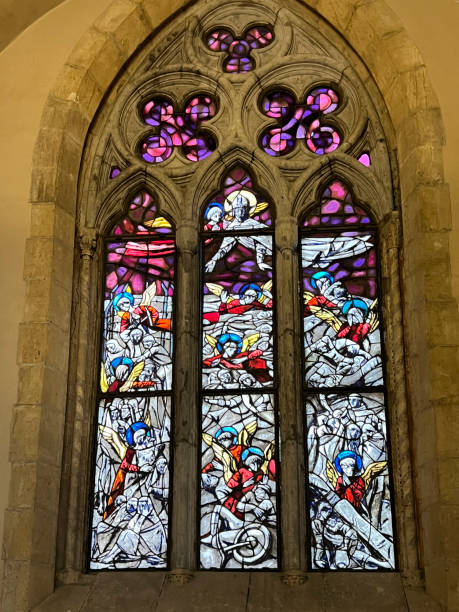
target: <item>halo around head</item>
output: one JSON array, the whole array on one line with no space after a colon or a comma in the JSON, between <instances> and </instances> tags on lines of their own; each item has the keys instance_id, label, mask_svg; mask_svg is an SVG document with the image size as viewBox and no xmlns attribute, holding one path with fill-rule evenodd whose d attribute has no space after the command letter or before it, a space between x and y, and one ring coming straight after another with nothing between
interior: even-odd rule
<instances>
[{"instance_id":1,"label":"halo around head","mask_svg":"<svg viewBox=\"0 0 459 612\"><path fill-rule=\"evenodd\" d=\"M239 195L243 196L248 200L249 204L249 214L251 217L254 213L258 203L255 194L247 190L235 190L227 196L224 203L225 211L228 217L233 217L233 209L232 204L235 198Z\"/></svg>"}]
</instances>

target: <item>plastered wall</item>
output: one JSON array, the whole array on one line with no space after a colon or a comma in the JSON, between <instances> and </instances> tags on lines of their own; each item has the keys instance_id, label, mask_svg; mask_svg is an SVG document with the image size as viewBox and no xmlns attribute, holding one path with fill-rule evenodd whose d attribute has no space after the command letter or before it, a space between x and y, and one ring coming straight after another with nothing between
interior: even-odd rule
<instances>
[{"instance_id":1,"label":"plastered wall","mask_svg":"<svg viewBox=\"0 0 459 612\"><path fill-rule=\"evenodd\" d=\"M100 13L110 4L110 0L68 0L43 16L6 47L0 55L0 78L2 95L0 99L1 128L0 133L0 202L3 224L1 251L3 295L2 324L0 329L1 355L0 376L3 390L0 408L0 460L3 466L3 486L0 492L0 529L7 500L9 475L8 460L8 446L11 407L15 403L17 384L16 351L18 325L21 319L24 305L24 292L22 277L24 242L29 233L30 208L28 204L32 154L45 99L70 51L84 32ZM456 110L459 87L459 74L456 67L459 56L459 3L454 0L440 0L433 8L431 0L387 0L387 4L400 16L407 31L419 48L425 61L442 109L447 139L445 150L445 177L451 188L454 234L451 242L453 255L452 267L456 294L459 298L459 178L457 170L457 146L459 142L459 118ZM46 10L50 3L42 2Z\"/></svg>"},{"instance_id":2,"label":"plastered wall","mask_svg":"<svg viewBox=\"0 0 459 612\"><path fill-rule=\"evenodd\" d=\"M3 324L0 331L1 360L0 375L2 393L0 397L0 462L3 467L3 485L0 491L0 531L3 526L3 516L7 501L9 477L8 452L11 408L16 400L17 382L16 352L18 325L21 319L24 306L24 288L22 278L24 243L29 233L30 215L29 195L32 155L44 103L62 65L82 34L105 8L110 0L69 0L42 17L19 35L0 55L0 79L1 83L0 110L1 123L0 136L0 204L3 230L0 251L0 257L5 297L3 308Z\"/></svg>"}]
</instances>

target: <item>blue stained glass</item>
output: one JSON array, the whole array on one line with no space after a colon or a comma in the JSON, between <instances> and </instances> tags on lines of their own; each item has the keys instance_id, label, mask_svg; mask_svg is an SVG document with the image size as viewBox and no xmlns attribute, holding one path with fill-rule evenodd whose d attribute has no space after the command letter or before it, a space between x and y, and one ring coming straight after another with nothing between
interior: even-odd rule
<instances>
[{"instance_id":1,"label":"blue stained glass","mask_svg":"<svg viewBox=\"0 0 459 612\"><path fill-rule=\"evenodd\" d=\"M312 532L311 553L311 569L352 570L395 569L390 478L388 462L386 421L383 394L354 393L349 395L339 394L309 396L306 403L306 412L308 463L309 509Z\"/></svg>"},{"instance_id":2,"label":"blue stained glass","mask_svg":"<svg viewBox=\"0 0 459 612\"><path fill-rule=\"evenodd\" d=\"M276 432L273 386L275 375L273 336L273 238L270 232L272 217L269 203L254 190L251 178L240 168L234 168L224 180L222 192L215 195L203 209L202 366L202 388L205 393L202 406L202 425L201 534L200 560L204 569L256 569L277 567Z\"/></svg>"}]
</instances>

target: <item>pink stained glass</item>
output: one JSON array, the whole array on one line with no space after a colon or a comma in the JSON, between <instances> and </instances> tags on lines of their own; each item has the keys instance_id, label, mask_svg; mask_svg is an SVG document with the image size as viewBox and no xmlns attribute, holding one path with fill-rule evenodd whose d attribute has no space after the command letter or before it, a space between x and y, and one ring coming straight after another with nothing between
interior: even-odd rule
<instances>
[{"instance_id":1,"label":"pink stained glass","mask_svg":"<svg viewBox=\"0 0 459 612\"><path fill-rule=\"evenodd\" d=\"M222 190L206 203L203 213L202 226L204 231L215 232L242 230L267 229L272 225L272 216L271 209L265 197L254 190L252 179L243 167L235 167L228 173L223 182ZM233 212L236 206L245 206L245 211L241 214ZM235 198L239 199L235 204Z\"/></svg>"},{"instance_id":2,"label":"pink stained glass","mask_svg":"<svg viewBox=\"0 0 459 612\"><path fill-rule=\"evenodd\" d=\"M127 215L113 227L111 233L117 236L128 235L161 234L172 233L172 228L171 223L163 216L158 214L157 207L152 198L147 192L143 191L136 195L130 204Z\"/></svg>"},{"instance_id":3,"label":"pink stained glass","mask_svg":"<svg viewBox=\"0 0 459 612\"><path fill-rule=\"evenodd\" d=\"M213 96L199 95L191 98L186 102L183 113L175 112L173 104L164 98L160 97L150 100L143 106L142 118L145 123L156 128L155 133L148 135L140 145L140 154L145 162L154 164L161 163L170 158L175 148L179 148L187 159L194 162L199 161L209 156L216 149L216 140L210 133L202 131L201 124L213 118L217 112L217 106Z\"/></svg>"},{"instance_id":4,"label":"pink stained glass","mask_svg":"<svg viewBox=\"0 0 459 612\"><path fill-rule=\"evenodd\" d=\"M271 92L264 96L261 102L261 110L266 116L278 120L278 126L271 126L265 129L261 136L261 145L265 152L271 156L281 156L286 155L294 150L298 140L304 140L308 149L316 155L328 154L336 150L340 145L341 137L336 128L325 123L323 117L337 109L339 105L339 98L337 93L329 87L313 88L306 96L306 104L296 104L294 97L284 89Z\"/></svg>"},{"instance_id":5,"label":"pink stained glass","mask_svg":"<svg viewBox=\"0 0 459 612\"><path fill-rule=\"evenodd\" d=\"M222 29L216 30L209 33L206 39L206 43L209 49L215 52L226 52L227 54L223 61L223 71L230 73L242 73L250 71L255 68L255 61L251 56L252 51L265 47L273 42L274 35L272 30L269 26L260 26L253 27L245 32L242 36L238 38L233 36L229 31Z\"/></svg>"},{"instance_id":6,"label":"pink stained glass","mask_svg":"<svg viewBox=\"0 0 459 612\"><path fill-rule=\"evenodd\" d=\"M367 167L370 167L371 165L371 159L369 154L367 153L363 153L363 154L359 156L358 161L363 165Z\"/></svg>"},{"instance_id":7,"label":"pink stained glass","mask_svg":"<svg viewBox=\"0 0 459 612\"><path fill-rule=\"evenodd\" d=\"M305 219L303 227L331 227L361 224L369 224L373 223L371 215L360 205L354 203L349 189L341 181L335 180L324 190L320 205L316 206L310 211Z\"/></svg>"}]
</instances>

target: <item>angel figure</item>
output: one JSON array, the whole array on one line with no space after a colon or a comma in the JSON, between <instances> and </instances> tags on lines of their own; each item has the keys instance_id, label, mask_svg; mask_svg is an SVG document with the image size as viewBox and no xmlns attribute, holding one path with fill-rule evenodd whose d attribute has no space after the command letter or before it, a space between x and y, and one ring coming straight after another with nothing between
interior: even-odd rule
<instances>
[{"instance_id":1,"label":"angel figure","mask_svg":"<svg viewBox=\"0 0 459 612\"><path fill-rule=\"evenodd\" d=\"M262 357L263 353L261 350L250 350L253 345L258 341L260 334L256 333L242 338L238 335L233 333L226 333L217 338L211 336L206 334L206 339L209 344L214 350L214 355L208 358L203 361L203 366L212 368L218 366L233 370L244 370L252 374L257 381L263 383L273 380L267 363Z\"/></svg>"},{"instance_id":2,"label":"angel figure","mask_svg":"<svg viewBox=\"0 0 459 612\"><path fill-rule=\"evenodd\" d=\"M230 220L225 225L225 230L229 231L252 230L256 231L261 230L265 230L269 227L265 224L252 218L252 215L260 212L269 206L267 202L258 203L255 195L251 192L247 190L239 190L231 193L225 200L225 210L228 211L225 219ZM257 264L260 269L265 270L270 270L271 266L264 261L266 256L272 255L272 240L270 236L254 235L237 235L224 237L218 250L205 266L205 272L210 273L214 270L216 263L226 255L238 243L245 247L251 251L255 251Z\"/></svg>"},{"instance_id":3,"label":"angel figure","mask_svg":"<svg viewBox=\"0 0 459 612\"><path fill-rule=\"evenodd\" d=\"M156 284L153 283L147 287L142 295L141 301L139 305L135 307L135 301L132 293L132 289L128 286L121 292L116 295L112 303L114 309L121 319L120 326L120 333L125 332L132 324L136 327L141 326L147 332L153 329L159 329L169 331L171 330L171 320L160 318L159 313L151 304L156 295Z\"/></svg>"},{"instance_id":4,"label":"angel figure","mask_svg":"<svg viewBox=\"0 0 459 612\"><path fill-rule=\"evenodd\" d=\"M227 426L219 429L213 438L209 433L203 433L202 437L204 442L214 451L214 458L202 470L203 475L217 468L214 463L214 460L223 467L225 482L227 482L231 477L241 466L241 455L249 446L252 438L259 426L256 420L244 426L242 430L238 433L234 427Z\"/></svg>"},{"instance_id":5,"label":"angel figure","mask_svg":"<svg viewBox=\"0 0 459 612\"><path fill-rule=\"evenodd\" d=\"M326 268L332 263L338 260L359 255L369 250L373 245L370 241L372 235L365 235L361 236L347 236L325 237L304 237L302 240L302 262L303 268L308 268L312 267L319 268Z\"/></svg>"},{"instance_id":6,"label":"angel figure","mask_svg":"<svg viewBox=\"0 0 459 612\"><path fill-rule=\"evenodd\" d=\"M101 364L101 369L100 386L102 392L114 392L118 391L123 392L128 391L133 388L139 388L151 387L155 385L155 381L149 380L139 380L145 366L145 362L140 362L134 365L133 361L129 358L125 357L116 359L109 364L109 371L107 372L104 363Z\"/></svg>"},{"instance_id":7,"label":"angel figure","mask_svg":"<svg viewBox=\"0 0 459 612\"><path fill-rule=\"evenodd\" d=\"M341 499L345 499L353 505L357 510L361 510L361 502L373 478L382 472L387 467L387 461L380 461L370 463L362 474L360 474L363 466L361 457L353 451L345 450L338 454L333 464L327 460L326 474L335 491Z\"/></svg>"},{"instance_id":8,"label":"angel figure","mask_svg":"<svg viewBox=\"0 0 459 612\"><path fill-rule=\"evenodd\" d=\"M147 494L149 489L148 483L144 482L144 488L140 480L146 480L147 475L153 472L156 458L164 450L164 444L158 444L150 424L143 421L139 421L132 424L126 431L126 444L122 439L119 434L109 427L99 424L99 429L102 436L112 447L121 459L121 463L117 471L103 517L105 521L115 509L115 502L118 496L125 494L127 473L137 473L138 477L135 489L142 494ZM133 491L129 492L133 497Z\"/></svg>"},{"instance_id":9,"label":"angel figure","mask_svg":"<svg viewBox=\"0 0 459 612\"><path fill-rule=\"evenodd\" d=\"M243 314L246 312L254 310L271 310L273 306L271 288L272 290L272 279L260 286L253 283L246 284L240 289L238 298L232 295L228 296L228 292L221 285L213 283L205 283L209 292L219 297L221 301L218 311L203 313L204 324L214 323L218 322L221 316L225 314Z\"/></svg>"}]
</instances>

